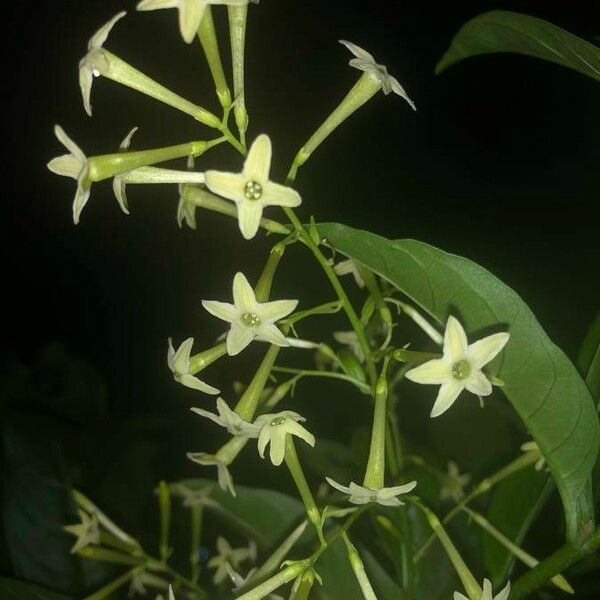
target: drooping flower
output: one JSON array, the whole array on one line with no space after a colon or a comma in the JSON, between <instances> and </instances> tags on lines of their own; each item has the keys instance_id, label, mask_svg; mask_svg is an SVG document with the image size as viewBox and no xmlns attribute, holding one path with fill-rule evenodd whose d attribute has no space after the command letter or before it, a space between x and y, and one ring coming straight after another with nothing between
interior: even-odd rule
<instances>
[{"instance_id":1,"label":"drooping flower","mask_svg":"<svg viewBox=\"0 0 600 600\"><path fill-rule=\"evenodd\" d=\"M385 95L393 92L406 100L414 111L416 107L396 78L392 77L388 72L386 67L377 63L372 55L352 42L340 40L340 43L344 45L355 57L349 61L350 66L367 73L371 78L379 83Z\"/></svg>"},{"instance_id":2,"label":"drooping flower","mask_svg":"<svg viewBox=\"0 0 600 600\"><path fill-rule=\"evenodd\" d=\"M530 454L536 458L535 467L535 471L540 471L544 468L546 461L538 445L535 441L532 440L523 444L522 444L520 448L522 452L526 454Z\"/></svg>"},{"instance_id":3,"label":"drooping flower","mask_svg":"<svg viewBox=\"0 0 600 600\"><path fill-rule=\"evenodd\" d=\"M241 418L238 414L231 410L227 404L222 398L218 398L216 402L218 414L215 414L200 408L191 408L193 412L211 420L217 424L227 429L230 434L241 437L254 438L258 437L259 431L255 425Z\"/></svg>"},{"instance_id":4,"label":"drooping flower","mask_svg":"<svg viewBox=\"0 0 600 600\"><path fill-rule=\"evenodd\" d=\"M494 597L491 583L488 579L484 579L483 586L483 591L480 600L508 600L510 592L510 582L496 595ZM459 592L454 592L453 596L454 600L469 600L469 598Z\"/></svg>"},{"instance_id":5,"label":"drooping flower","mask_svg":"<svg viewBox=\"0 0 600 600\"><path fill-rule=\"evenodd\" d=\"M100 76L101 71L107 69L107 59L104 55L103 46L116 23L126 15L126 11L121 11L100 28L88 41L88 53L81 60L79 66L79 81L86 113L92 117L91 94L92 86L94 78Z\"/></svg>"},{"instance_id":6,"label":"drooping flower","mask_svg":"<svg viewBox=\"0 0 600 600\"><path fill-rule=\"evenodd\" d=\"M256 544L251 540L248 547L233 549L224 537L218 536L216 543L218 554L209 560L207 567L215 570L213 581L217 586L228 578L228 565L236 570L239 569L241 563L248 560L254 561L256 557Z\"/></svg>"},{"instance_id":7,"label":"drooping flower","mask_svg":"<svg viewBox=\"0 0 600 600\"><path fill-rule=\"evenodd\" d=\"M118 175L113 178L113 192L121 209L125 214L129 215L128 203L126 189L126 184L122 175ZM133 127L119 145L119 149L126 152L129 148L134 134L138 131L139 127Z\"/></svg>"},{"instance_id":8,"label":"drooping flower","mask_svg":"<svg viewBox=\"0 0 600 600\"><path fill-rule=\"evenodd\" d=\"M450 499L459 504L463 499L465 495L465 488L472 477L468 474L461 474L457 464L452 461L448 461L447 474L444 480L444 483L440 491L440 498L443 500Z\"/></svg>"},{"instance_id":9,"label":"drooping flower","mask_svg":"<svg viewBox=\"0 0 600 600\"><path fill-rule=\"evenodd\" d=\"M339 276L343 276L348 274L352 274L356 283L359 288L364 289L365 283L359 271L355 262L351 258L346 260L342 261L335 265L334 268L335 273Z\"/></svg>"},{"instance_id":10,"label":"drooping flower","mask_svg":"<svg viewBox=\"0 0 600 600\"><path fill-rule=\"evenodd\" d=\"M91 181L89 177L89 163L87 157L72 139L68 137L64 130L59 125L55 125L54 130L55 135L60 142L65 146L69 153L55 158L50 161L47 166L50 171L58 175L69 177L77 181L77 188L73 203L73 219L75 224L79 223L81 212L89 200L91 185Z\"/></svg>"},{"instance_id":11,"label":"drooping flower","mask_svg":"<svg viewBox=\"0 0 600 600\"><path fill-rule=\"evenodd\" d=\"M505 332L493 334L469 345L466 334L462 326L456 318L449 316L445 330L442 358L430 360L421 365L410 370L405 374L406 378L416 383L441 385L439 392L431 413L431 417L437 417L449 409L464 389L479 396L489 396L492 392L492 385L487 376L483 373L482 368L496 357L508 342L509 334Z\"/></svg>"},{"instance_id":12,"label":"drooping flower","mask_svg":"<svg viewBox=\"0 0 600 600\"><path fill-rule=\"evenodd\" d=\"M212 4L217 5L229 5L240 6L249 3L250 0L142 0L137 6L137 11L148 11L160 9L177 8L179 12L179 24L182 37L187 44L191 43L197 33L205 11L207 6ZM256 2L259 0L251 0Z\"/></svg>"},{"instance_id":13,"label":"drooping flower","mask_svg":"<svg viewBox=\"0 0 600 600\"><path fill-rule=\"evenodd\" d=\"M298 423L307 420L295 412L289 411L281 411L283 412L272 414L265 414L258 417L254 423L259 432L258 439L258 448L259 454L263 459L266 447L270 442L270 459L273 465L277 466L281 465L284 459L285 452L286 438L288 434L299 437L314 448L315 442L315 437Z\"/></svg>"},{"instance_id":14,"label":"drooping flower","mask_svg":"<svg viewBox=\"0 0 600 600\"><path fill-rule=\"evenodd\" d=\"M64 530L76 536L77 540L71 549L71 553L75 553L89 545L96 545L100 543L100 531L97 517L93 513L91 516L83 510L79 509L78 514L80 518L80 523L73 525L64 526Z\"/></svg>"},{"instance_id":15,"label":"drooping flower","mask_svg":"<svg viewBox=\"0 0 600 600\"><path fill-rule=\"evenodd\" d=\"M234 498L236 494L233 484L233 480L228 468L228 465L214 455L206 453L188 453L187 455L189 459L203 466L216 466L218 473L218 482L221 489L225 491L229 491Z\"/></svg>"},{"instance_id":16,"label":"drooping flower","mask_svg":"<svg viewBox=\"0 0 600 600\"><path fill-rule=\"evenodd\" d=\"M348 487L342 485L327 476L326 481L337 490L349 495L348 501L353 504L361 505L372 502L380 504L384 506L397 506L405 504L398 498L399 495L408 493L416 487L417 482L415 481L403 485L386 488L372 489L358 485L354 482L350 482Z\"/></svg>"},{"instance_id":17,"label":"drooping flower","mask_svg":"<svg viewBox=\"0 0 600 600\"><path fill-rule=\"evenodd\" d=\"M171 337L168 341L168 347L167 362L175 380L185 386L211 395L219 394L220 390L209 385L197 378L189 372L190 364L190 356L194 341L194 338L189 337L183 342L177 350L174 349Z\"/></svg>"},{"instance_id":18,"label":"drooping flower","mask_svg":"<svg viewBox=\"0 0 600 600\"><path fill-rule=\"evenodd\" d=\"M237 206L240 231L245 239L250 239L255 236L259 228L264 207L275 205L286 207L295 207L301 204L301 197L295 190L269 180L272 155L272 147L270 138L263 133L257 137L250 149L242 173L233 173L210 170L205 173L207 187L214 193L233 201Z\"/></svg>"},{"instance_id":19,"label":"drooping flower","mask_svg":"<svg viewBox=\"0 0 600 600\"><path fill-rule=\"evenodd\" d=\"M202 300L202 306L213 315L231 324L227 337L227 351L230 356L236 355L244 349L255 339L280 346L288 346L289 344L285 337L274 323L292 313L298 304L298 300L284 300L262 303L257 302L255 294L243 273L237 272L233 282L233 304L215 301Z\"/></svg>"}]
</instances>

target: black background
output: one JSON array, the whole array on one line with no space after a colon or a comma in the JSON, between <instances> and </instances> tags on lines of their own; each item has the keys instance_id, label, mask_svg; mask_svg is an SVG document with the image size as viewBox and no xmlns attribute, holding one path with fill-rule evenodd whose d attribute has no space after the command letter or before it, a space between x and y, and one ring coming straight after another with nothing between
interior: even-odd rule
<instances>
[{"instance_id":1,"label":"black background","mask_svg":"<svg viewBox=\"0 0 600 600\"><path fill-rule=\"evenodd\" d=\"M588 39L600 32L592 3L499 2L403 3L379 0L310 2L266 0L250 11L247 52L247 102L250 115L250 137L267 131L274 142L274 177L282 178L296 150L353 84L358 74L347 67L348 53L336 40L346 38L368 49L396 75L419 108L414 114L400 98L380 94L333 135L302 169L296 185L303 197L302 216L341 222L394 238L413 237L476 260L518 291L531 307L552 339L573 358L598 308L598 163L599 83L552 64L520 56L502 55L471 59L437 77L432 72L452 36L467 19L497 7L534 14ZM232 275L240 269L257 278L270 241L261 235L251 243L242 241L234 222L218 215L198 213L198 231L178 230L175 218L177 195L173 187L129 189L131 216L121 214L108 183L96 184L78 227L71 222L72 181L49 174L44 164L63 150L51 133L56 122L89 154L113 152L132 125L140 126L134 148L167 145L213 135L184 115L102 78L93 82L94 119L85 116L77 82L77 63L92 32L125 4L116 0L81 1L44 2L26 12L19 2L3 6L4 84L3 89L3 190L0 238L3 250L4 333L0 349L2 364L33 364L46 343L57 339L96 367L105 380L108 399L104 456L96 457L108 471L122 467L121 454L111 454L112 434L124 419L148 417L139 435L152 440L154 477L195 474L182 452L207 449L208 442L190 426L187 407L196 396L173 383L165 363L167 338L196 337L198 347L209 345L222 327L201 310L201 298L228 298ZM106 47L175 91L216 111L218 107L201 48L182 44L173 11L136 14L128 1L129 16L115 27ZM304 307L332 298L321 275L295 247L283 266L275 291L278 297L301 297ZM228 391L232 377L245 380L264 349L253 347L236 363L217 367L206 379ZM239 168L240 159L224 148L198 160L198 168ZM224 29L223 11L218 11L218 25ZM253 479L242 471L239 481Z\"/></svg>"}]
</instances>

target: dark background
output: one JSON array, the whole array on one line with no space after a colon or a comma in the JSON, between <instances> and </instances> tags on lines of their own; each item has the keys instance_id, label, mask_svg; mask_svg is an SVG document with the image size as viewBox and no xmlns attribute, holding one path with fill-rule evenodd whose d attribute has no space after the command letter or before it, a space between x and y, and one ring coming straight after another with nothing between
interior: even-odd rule
<instances>
[{"instance_id":1,"label":"dark background","mask_svg":"<svg viewBox=\"0 0 600 600\"><path fill-rule=\"evenodd\" d=\"M119 514L119 498L139 492L149 502L156 479L195 475L199 471L185 460L185 450L210 450L217 436L186 413L195 393L174 384L166 367L166 339L195 336L198 348L209 345L223 328L201 310L201 298L227 298L234 272L243 269L251 280L258 276L270 241L261 235L251 243L242 241L234 222L218 215L198 213L198 231L176 228L177 193L172 187L130 187L131 217L121 214L108 183L95 184L79 225L71 223L72 181L49 174L44 164L63 150L51 132L56 122L90 155L113 152L132 125L140 126L133 147L146 148L213 136L186 116L104 79L95 80L93 93L94 119L85 116L77 83L77 63L93 30L125 5L119 0L47 1L27 12L16 2L3 8L4 105L3 205L0 236L4 257L4 336L0 346L5 403L13 422L25 422L15 439L27 446L35 439L51 464L79 464L77 475L118 514L142 530L147 513ZM499 8L534 14L588 39L600 32L591 3L500 2L400 3L380 0L303 2L265 0L250 12L247 52L247 102L251 119L249 137L267 131L274 142L274 176L282 178L293 155L354 82L358 74L347 66L348 53L336 40L346 38L368 49L397 76L419 109L414 114L400 98L380 94L331 137L302 169L296 185L304 199L301 216L346 223L391 237L413 237L476 260L517 290L531 307L552 339L573 358L598 308L598 127L600 123L598 82L555 65L520 56L502 55L471 59L437 77L433 69L458 27L478 13ZM174 11L135 14L133 1L126 4L131 13L112 32L106 47L183 96L218 111L211 81L200 47L181 43ZM285 260L275 291L281 297L301 297L304 307L332 297L321 274L296 247ZM239 361L215 367L206 378L229 394L232 376L246 381L264 348L251 347ZM199 159L198 167L239 168L240 159L225 148ZM86 372L49 343L55 341L93 366ZM315 422L315 432L336 431L337 423ZM236 481L254 483L254 476L241 469ZM316 401L305 410L315 421L319 407ZM227 57L227 37L221 36L222 52Z\"/></svg>"}]
</instances>

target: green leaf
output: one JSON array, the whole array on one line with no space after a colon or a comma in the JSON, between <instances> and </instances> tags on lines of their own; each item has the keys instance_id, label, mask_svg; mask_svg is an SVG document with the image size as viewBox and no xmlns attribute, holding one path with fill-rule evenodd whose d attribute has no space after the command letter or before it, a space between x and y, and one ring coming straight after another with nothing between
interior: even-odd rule
<instances>
[{"instance_id":1,"label":"green leaf","mask_svg":"<svg viewBox=\"0 0 600 600\"><path fill-rule=\"evenodd\" d=\"M527 532L540 511L553 488L552 482L546 473L529 468L519 471L500 483L494 491L488 510L487 518L490 523L517 546L521 546ZM483 549L485 569L490 576L494 587L499 585L506 579L515 558L513 554L485 531L483 537Z\"/></svg>"},{"instance_id":2,"label":"green leaf","mask_svg":"<svg viewBox=\"0 0 600 600\"><path fill-rule=\"evenodd\" d=\"M363 265L399 289L440 324L444 323L451 312L457 312L470 335L509 328L511 338L506 348L493 364L505 385L502 389L541 449L549 465L563 501L569 539L575 540L593 518L590 478L600 443L600 429L594 403L587 387L574 366L560 349L552 343L530 310L517 293L480 266L464 258L447 253L426 244L412 240L392 241L376 235L337 224L320 224L319 231L337 250Z\"/></svg>"},{"instance_id":3,"label":"green leaf","mask_svg":"<svg viewBox=\"0 0 600 600\"><path fill-rule=\"evenodd\" d=\"M3 600L73 600L73 597L52 591L46 589L40 586L31 583L3 577L0 577L0 597Z\"/></svg>"},{"instance_id":4,"label":"green leaf","mask_svg":"<svg viewBox=\"0 0 600 600\"><path fill-rule=\"evenodd\" d=\"M600 49L592 44L544 20L522 14L506 11L491 11L478 16L465 24L454 37L448 49L436 67L436 75L468 57L485 54L508 52L521 54L552 62L577 71L600 82Z\"/></svg>"},{"instance_id":5,"label":"green leaf","mask_svg":"<svg viewBox=\"0 0 600 600\"><path fill-rule=\"evenodd\" d=\"M300 501L281 493L269 490L236 486L237 497L232 497L229 493L222 491L216 482L202 479L188 479L170 484L172 494L176 497L182 497L181 486L196 491L207 491L216 504L207 506L207 510L211 510L232 527L236 532L255 540L262 549L271 549L284 538L304 517L304 507Z\"/></svg>"},{"instance_id":6,"label":"green leaf","mask_svg":"<svg viewBox=\"0 0 600 600\"><path fill-rule=\"evenodd\" d=\"M580 350L577 363L580 371L586 382L594 399L600 403L600 313L598 313L585 338Z\"/></svg>"}]
</instances>

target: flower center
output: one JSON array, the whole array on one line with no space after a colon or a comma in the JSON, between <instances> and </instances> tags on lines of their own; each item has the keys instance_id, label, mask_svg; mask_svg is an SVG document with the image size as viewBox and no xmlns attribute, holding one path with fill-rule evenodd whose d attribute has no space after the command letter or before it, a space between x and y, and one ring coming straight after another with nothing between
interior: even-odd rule
<instances>
[{"instance_id":1,"label":"flower center","mask_svg":"<svg viewBox=\"0 0 600 600\"><path fill-rule=\"evenodd\" d=\"M242 315L241 320L244 325L248 327L256 327L260 325L261 321L258 315L254 313L246 313Z\"/></svg>"},{"instance_id":2,"label":"flower center","mask_svg":"<svg viewBox=\"0 0 600 600\"><path fill-rule=\"evenodd\" d=\"M245 197L250 200L257 200L261 198L263 192L263 188L261 184L255 181L249 181L245 184L244 193Z\"/></svg>"},{"instance_id":3,"label":"flower center","mask_svg":"<svg viewBox=\"0 0 600 600\"><path fill-rule=\"evenodd\" d=\"M270 424L272 426L277 426L282 425L286 422L286 418L284 417L277 417L272 420Z\"/></svg>"},{"instance_id":4,"label":"flower center","mask_svg":"<svg viewBox=\"0 0 600 600\"><path fill-rule=\"evenodd\" d=\"M455 379L459 380L463 380L470 376L472 369L471 365L468 361L463 359L453 364L452 369L452 374Z\"/></svg>"}]
</instances>

